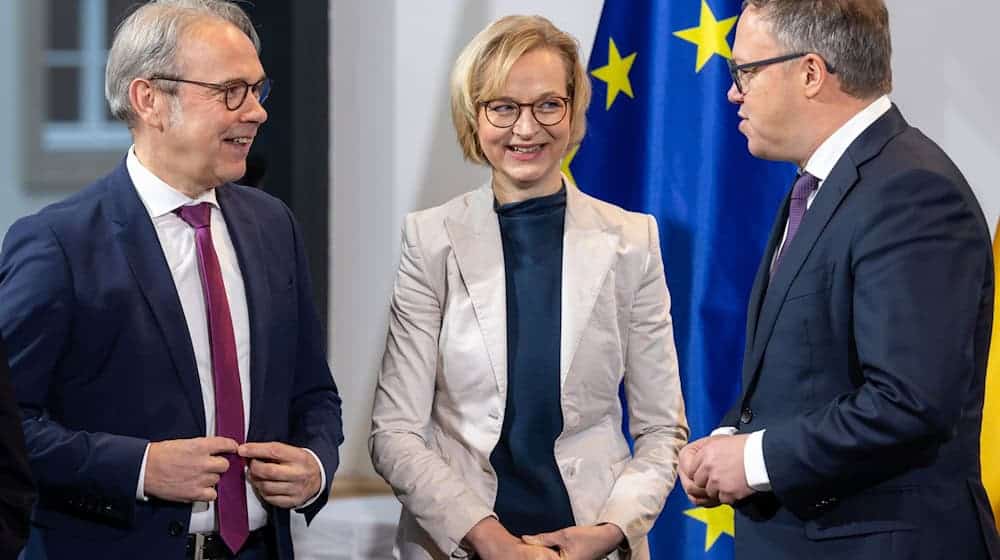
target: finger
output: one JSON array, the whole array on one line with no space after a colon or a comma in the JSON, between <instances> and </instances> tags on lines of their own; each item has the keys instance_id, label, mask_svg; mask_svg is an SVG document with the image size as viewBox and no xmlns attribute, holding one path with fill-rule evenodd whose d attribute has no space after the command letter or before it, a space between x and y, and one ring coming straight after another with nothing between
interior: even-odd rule
<instances>
[{"instance_id":1,"label":"finger","mask_svg":"<svg viewBox=\"0 0 1000 560\"><path fill-rule=\"evenodd\" d=\"M297 455L298 448L275 442L251 442L239 446L238 451L239 455L247 458L258 459L273 462L286 462L294 459Z\"/></svg>"},{"instance_id":2,"label":"finger","mask_svg":"<svg viewBox=\"0 0 1000 560\"><path fill-rule=\"evenodd\" d=\"M711 479L712 467L711 462L703 462L693 474L691 478L695 485L702 488L707 488L710 477Z\"/></svg>"},{"instance_id":3,"label":"finger","mask_svg":"<svg viewBox=\"0 0 1000 560\"><path fill-rule=\"evenodd\" d=\"M301 478L301 472L297 467L285 464L270 463L257 460L252 460L247 471L256 479L262 480L283 481L292 481Z\"/></svg>"},{"instance_id":4,"label":"finger","mask_svg":"<svg viewBox=\"0 0 1000 560\"><path fill-rule=\"evenodd\" d=\"M262 495L274 497L281 496L298 496L298 485L293 483L255 480L252 484Z\"/></svg>"},{"instance_id":5,"label":"finger","mask_svg":"<svg viewBox=\"0 0 1000 560\"><path fill-rule=\"evenodd\" d=\"M705 491L704 487L701 487L696 484L688 477L682 473L680 477L682 485L689 498L697 498L701 499L708 498L708 495Z\"/></svg>"},{"instance_id":6,"label":"finger","mask_svg":"<svg viewBox=\"0 0 1000 560\"><path fill-rule=\"evenodd\" d=\"M217 455L229 453L236 454L240 445L234 440L230 438L215 436L210 437L196 438L195 443L196 449L200 452L209 455Z\"/></svg>"},{"instance_id":7,"label":"finger","mask_svg":"<svg viewBox=\"0 0 1000 560\"><path fill-rule=\"evenodd\" d=\"M212 473L221 474L227 472L233 463L235 468L242 468L239 457L233 457L230 459L225 457L215 456L207 458L204 464L204 471Z\"/></svg>"},{"instance_id":8,"label":"finger","mask_svg":"<svg viewBox=\"0 0 1000 560\"><path fill-rule=\"evenodd\" d=\"M209 502L213 502L217 500L217 490L213 487L209 487L200 489L197 493L194 501Z\"/></svg>"},{"instance_id":9,"label":"finger","mask_svg":"<svg viewBox=\"0 0 1000 560\"><path fill-rule=\"evenodd\" d=\"M527 535L522 538L523 542L533 545L547 547L564 547L567 543L564 531L560 530L551 532L532 535Z\"/></svg>"}]
</instances>

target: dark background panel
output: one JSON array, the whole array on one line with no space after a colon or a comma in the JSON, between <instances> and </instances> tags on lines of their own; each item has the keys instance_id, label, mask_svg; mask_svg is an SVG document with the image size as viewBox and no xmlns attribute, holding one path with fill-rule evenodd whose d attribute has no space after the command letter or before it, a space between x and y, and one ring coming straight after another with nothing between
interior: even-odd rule
<instances>
[{"instance_id":1,"label":"dark background panel","mask_svg":"<svg viewBox=\"0 0 1000 560\"><path fill-rule=\"evenodd\" d=\"M245 3L243 7L255 24L262 43L261 59L266 72L274 82L273 90L265 105L269 115L252 148L245 183L255 185L283 200L292 210L300 224L311 268L315 301L323 323L327 325L329 222L329 7L328 0L305 0L287 1L261 0L253 4Z\"/></svg>"}]
</instances>

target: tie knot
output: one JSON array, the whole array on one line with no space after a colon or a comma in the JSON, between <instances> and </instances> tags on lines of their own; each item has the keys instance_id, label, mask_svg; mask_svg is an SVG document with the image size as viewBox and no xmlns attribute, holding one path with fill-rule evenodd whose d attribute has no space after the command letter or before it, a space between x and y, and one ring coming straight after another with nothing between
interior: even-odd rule
<instances>
[{"instance_id":1,"label":"tie knot","mask_svg":"<svg viewBox=\"0 0 1000 560\"><path fill-rule=\"evenodd\" d=\"M813 193L819 186L819 180L814 176L804 171L796 180L793 186L791 197L793 199L808 199L809 195Z\"/></svg>"},{"instance_id":2,"label":"tie knot","mask_svg":"<svg viewBox=\"0 0 1000 560\"><path fill-rule=\"evenodd\" d=\"M203 202L198 204L179 207L173 212L192 227L196 229L210 227L211 203Z\"/></svg>"}]
</instances>

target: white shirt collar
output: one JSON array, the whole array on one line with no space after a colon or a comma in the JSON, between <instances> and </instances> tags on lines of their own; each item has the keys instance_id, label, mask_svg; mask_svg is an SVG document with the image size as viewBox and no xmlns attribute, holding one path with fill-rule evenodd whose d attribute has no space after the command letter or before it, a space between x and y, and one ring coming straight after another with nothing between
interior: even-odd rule
<instances>
[{"instance_id":1,"label":"white shirt collar","mask_svg":"<svg viewBox=\"0 0 1000 560\"><path fill-rule=\"evenodd\" d=\"M203 202L208 202L214 206L218 207L215 189L209 189L197 198L193 199L172 187L158 177L138 160L133 145L129 148L126 159L126 165L128 173L139 196L151 218L156 218L169 214L181 206L197 204Z\"/></svg>"},{"instance_id":2,"label":"white shirt collar","mask_svg":"<svg viewBox=\"0 0 1000 560\"><path fill-rule=\"evenodd\" d=\"M823 142L806 163L805 171L818 178L821 182L825 180L831 172L833 168L849 147L863 132L891 108L891 102L887 95L883 95L849 120Z\"/></svg>"}]
</instances>

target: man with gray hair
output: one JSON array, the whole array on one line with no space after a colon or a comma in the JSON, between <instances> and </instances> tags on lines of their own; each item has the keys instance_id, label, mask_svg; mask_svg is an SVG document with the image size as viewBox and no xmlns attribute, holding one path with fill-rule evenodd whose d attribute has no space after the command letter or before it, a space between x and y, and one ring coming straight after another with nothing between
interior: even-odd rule
<instances>
[{"instance_id":1,"label":"man with gray hair","mask_svg":"<svg viewBox=\"0 0 1000 560\"><path fill-rule=\"evenodd\" d=\"M128 123L134 143L117 169L80 192L14 224L6 236L0 260L0 329L10 351L10 365L30 462L39 491L26 558L291 558L290 509L297 509L310 521L326 503L342 440L341 403L325 357L324 338L314 305L301 236L288 208L268 194L232 183L245 174L247 153L267 114L263 106L271 87L258 58L259 40L251 22L238 6L225 0L156 0L141 6L118 27L107 61L106 93L113 114Z\"/></svg>"},{"instance_id":2,"label":"man with gray hair","mask_svg":"<svg viewBox=\"0 0 1000 560\"><path fill-rule=\"evenodd\" d=\"M699 506L735 505L736 557L750 559L1000 558L1000 544L981 478L979 443L994 292L990 232L972 190L944 151L906 122L887 96L891 89L891 46L887 11L882 0L745 0L732 51L730 101L738 106L739 127L755 157L795 163L800 172L777 217L749 301L742 395L712 435L689 444L680 454L680 478L690 500Z\"/></svg>"}]
</instances>

